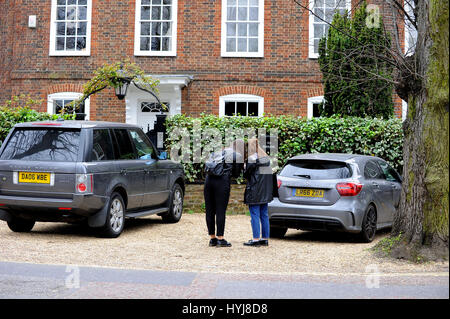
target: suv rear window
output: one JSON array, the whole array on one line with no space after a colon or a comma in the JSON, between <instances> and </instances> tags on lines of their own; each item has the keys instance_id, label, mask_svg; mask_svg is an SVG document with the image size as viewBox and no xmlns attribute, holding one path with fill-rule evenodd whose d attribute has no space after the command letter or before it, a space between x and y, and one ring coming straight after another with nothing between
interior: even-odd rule
<instances>
[{"instance_id":1,"label":"suv rear window","mask_svg":"<svg viewBox=\"0 0 450 319\"><path fill-rule=\"evenodd\" d=\"M281 176L298 178L302 178L314 180L343 179L351 177L352 173L350 169L345 162L340 162L330 161L308 160L300 160L296 161L291 161L287 163L280 173Z\"/></svg>"},{"instance_id":2,"label":"suv rear window","mask_svg":"<svg viewBox=\"0 0 450 319\"><path fill-rule=\"evenodd\" d=\"M1 155L0 159L5 160L45 161L66 161L73 162L77 160L80 140L80 130L68 129L46 129L48 128L36 129L21 128L15 129L4 150Z\"/></svg>"}]
</instances>

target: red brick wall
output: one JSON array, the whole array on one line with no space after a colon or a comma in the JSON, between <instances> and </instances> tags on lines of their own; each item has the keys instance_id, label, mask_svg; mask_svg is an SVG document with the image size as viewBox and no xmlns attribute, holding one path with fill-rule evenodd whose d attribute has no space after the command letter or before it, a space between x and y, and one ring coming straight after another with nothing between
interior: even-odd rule
<instances>
[{"instance_id":1,"label":"red brick wall","mask_svg":"<svg viewBox=\"0 0 450 319\"><path fill-rule=\"evenodd\" d=\"M194 76L194 80L182 93L182 112L193 115L203 112L218 113L219 96L227 92L238 93L253 93L264 97L265 112L275 114L290 114L306 116L307 97L322 95L321 78L317 61L308 59L308 12L298 6L292 0L265 0L264 43L264 58L224 58L220 57L221 39L221 0L207 1L178 0L177 57L134 57L135 0L117 1L93 0L92 13L91 56L85 57L49 57L49 45L51 0L33 0L11 1L7 0L0 3L1 32L7 44L0 49L0 56L4 62L0 65L1 78L0 103L15 94L28 93L37 98L46 100L48 94L60 92L69 85L68 89L80 92L82 84L92 77L93 71L105 63L110 63L128 58L139 65L149 74L188 74ZM91 119L125 121L124 102L116 99L112 89L91 97ZM28 15L37 15L37 29L31 29L27 27ZM401 102L395 111L401 115ZM40 110L46 111L46 103L42 103Z\"/></svg>"}]
</instances>

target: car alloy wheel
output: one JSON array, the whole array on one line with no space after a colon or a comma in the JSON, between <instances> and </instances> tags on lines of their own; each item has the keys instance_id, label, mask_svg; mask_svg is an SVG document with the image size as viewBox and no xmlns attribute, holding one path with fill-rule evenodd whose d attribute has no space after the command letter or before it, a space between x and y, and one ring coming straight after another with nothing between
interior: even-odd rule
<instances>
[{"instance_id":1,"label":"car alloy wheel","mask_svg":"<svg viewBox=\"0 0 450 319\"><path fill-rule=\"evenodd\" d=\"M178 222L181 218L183 209L183 191L181 187L178 183L175 183L172 189L172 193L170 197L168 202L169 202L168 212L161 215L162 218L164 222L170 223L174 223Z\"/></svg>"},{"instance_id":2,"label":"car alloy wheel","mask_svg":"<svg viewBox=\"0 0 450 319\"><path fill-rule=\"evenodd\" d=\"M109 219L110 225L112 230L117 233L121 231L123 226L124 215L124 211L123 206L121 201L116 197L112 202L110 208L110 221Z\"/></svg>"},{"instance_id":3,"label":"car alloy wheel","mask_svg":"<svg viewBox=\"0 0 450 319\"><path fill-rule=\"evenodd\" d=\"M368 209L362 226L363 239L367 242L371 242L374 238L376 233L377 225L377 218L376 214L375 207L371 205Z\"/></svg>"},{"instance_id":4,"label":"car alloy wheel","mask_svg":"<svg viewBox=\"0 0 450 319\"><path fill-rule=\"evenodd\" d=\"M175 191L173 198L173 215L178 219L182 212L183 200L182 193L180 189L178 187Z\"/></svg>"}]
</instances>

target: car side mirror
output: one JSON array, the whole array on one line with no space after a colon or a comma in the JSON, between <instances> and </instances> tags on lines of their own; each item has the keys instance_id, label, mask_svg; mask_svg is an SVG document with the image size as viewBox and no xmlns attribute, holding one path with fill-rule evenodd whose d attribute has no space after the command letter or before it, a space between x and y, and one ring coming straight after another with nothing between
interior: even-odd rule
<instances>
[{"instance_id":1,"label":"car side mirror","mask_svg":"<svg viewBox=\"0 0 450 319\"><path fill-rule=\"evenodd\" d=\"M167 158L167 152L163 151L164 152L160 152L158 156L158 159L162 160L166 160Z\"/></svg>"}]
</instances>

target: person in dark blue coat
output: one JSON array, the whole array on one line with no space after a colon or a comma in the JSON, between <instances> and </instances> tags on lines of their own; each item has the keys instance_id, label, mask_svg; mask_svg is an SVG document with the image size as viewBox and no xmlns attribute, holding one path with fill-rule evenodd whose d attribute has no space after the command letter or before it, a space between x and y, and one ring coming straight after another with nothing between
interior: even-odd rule
<instances>
[{"instance_id":1,"label":"person in dark blue coat","mask_svg":"<svg viewBox=\"0 0 450 319\"><path fill-rule=\"evenodd\" d=\"M251 222L253 237L254 238L243 244L246 246L268 246L268 242L270 229L268 211L268 204L273 198L273 178L272 169L270 165L270 158L260 146L257 139L250 139L248 142L248 154L245 166L244 175L247 181L244 197L244 201L249 207L251 218Z\"/></svg>"}]
</instances>

